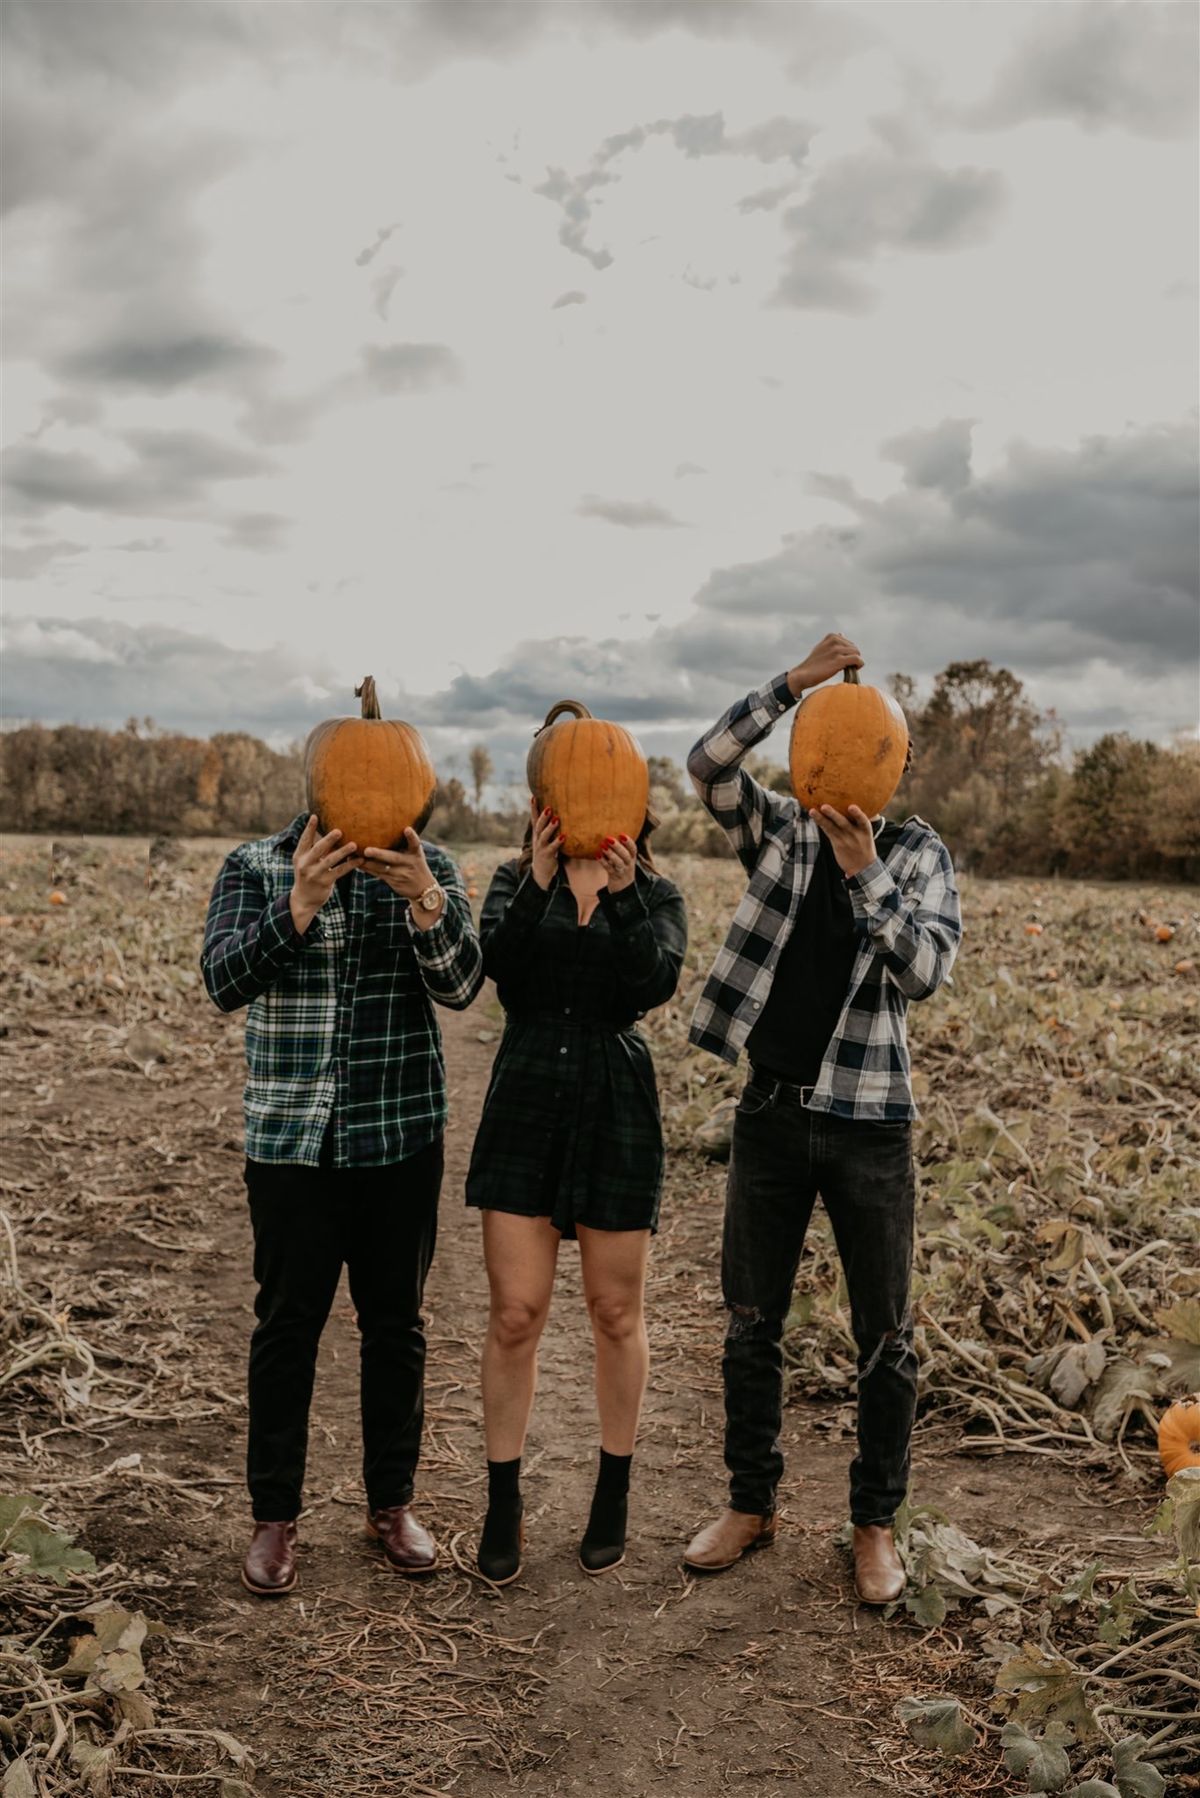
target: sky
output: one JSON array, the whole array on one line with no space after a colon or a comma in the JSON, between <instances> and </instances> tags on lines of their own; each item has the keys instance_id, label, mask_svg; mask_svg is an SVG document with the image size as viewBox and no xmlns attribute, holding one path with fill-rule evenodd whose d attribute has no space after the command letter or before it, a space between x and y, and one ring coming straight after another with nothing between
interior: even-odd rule
<instances>
[{"instance_id":1,"label":"sky","mask_svg":"<svg viewBox=\"0 0 1200 1798\"><path fill-rule=\"evenodd\" d=\"M280 743L355 705L353 685L374 673L386 713L419 724L444 768L482 740L508 779L549 704L568 695L633 728L648 753L678 754L736 697L793 664L830 628L859 643L869 681L906 671L924 692L949 661L983 657L1012 668L1080 745L1114 728L1162 741L1198 725L1196 7L1079 0L807 4L800 0L436 0L436 4L5 0L3 146L3 711L6 718L117 724L134 715L195 734L246 728Z\"/></svg>"}]
</instances>

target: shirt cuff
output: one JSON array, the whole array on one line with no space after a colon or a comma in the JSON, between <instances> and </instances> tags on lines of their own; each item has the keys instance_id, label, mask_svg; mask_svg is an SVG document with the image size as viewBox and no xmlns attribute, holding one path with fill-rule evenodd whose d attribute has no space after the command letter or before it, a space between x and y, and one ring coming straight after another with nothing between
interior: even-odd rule
<instances>
[{"instance_id":1,"label":"shirt cuff","mask_svg":"<svg viewBox=\"0 0 1200 1798\"><path fill-rule=\"evenodd\" d=\"M642 895L638 890L636 882L614 893L606 887L599 889L598 900L610 924L626 927L636 923L648 916L648 909Z\"/></svg>"},{"instance_id":2,"label":"shirt cuff","mask_svg":"<svg viewBox=\"0 0 1200 1798\"><path fill-rule=\"evenodd\" d=\"M847 881L852 908L866 912L875 910L897 892L896 884L891 874L878 857Z\"/></svg>"},{"instance_id":3,"label":"shirt cuff","mask_svg":"<svg viewBox=\"0 0 1200 1798\"><path fill-rule=\"evenodd\" d=\"M765 723L773 723L787 711L797 704L797 700L790 687L787 670L756 691L752 697L751 710Z\"/></svg>"},{"instance_id":4,"label":"shirt cuff","mask_svg":"<svg viewBox=\"0 0 1200 1798\"><path fill-rule=\"evenodd\" d=\"M298 930L290 908L290 893L282 893L269 904L263 917L259 937L260 944L269 953L276 950L299 950L323 934L319 915L313 917L305 933Z\"/></svg>"}]
</instances>

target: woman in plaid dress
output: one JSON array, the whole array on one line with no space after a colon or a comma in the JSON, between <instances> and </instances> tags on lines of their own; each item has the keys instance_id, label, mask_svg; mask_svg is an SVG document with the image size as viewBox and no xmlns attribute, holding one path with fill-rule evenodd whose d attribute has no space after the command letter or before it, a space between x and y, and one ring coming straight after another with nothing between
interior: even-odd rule
<instances>
[{"instance_id":1,"label":"woman in plaid dress","mask_svg":"<svg viewBox=\"0 0 1200 1798\"><path fill-rule=\"evenodd\" d=\"M584 1572L603 1573L624 1559L629 1471L649 1365L643 1299L650 1234L656 1230L663 1169L662 1133L653 1063L636 1021L674 995L686 945L686 916L680 891L655 870L647 845L651 819L636 840L611 838L594 862L561 856L559 819L534 805L522 855L497 869L483 907L480 930L485 973L494 979L507 1016L467 1174L467 1204L480 1208L492 1304L481 1364L490 1495L478 1551L479 1570L497 1585L519 1577L523 1543L520 1461L535 1388L537 1349L551 1301L559 1242L577 1238L594 1341L601 1448L596 1489L579 1556Z\"/></svg>"}]
</instances>

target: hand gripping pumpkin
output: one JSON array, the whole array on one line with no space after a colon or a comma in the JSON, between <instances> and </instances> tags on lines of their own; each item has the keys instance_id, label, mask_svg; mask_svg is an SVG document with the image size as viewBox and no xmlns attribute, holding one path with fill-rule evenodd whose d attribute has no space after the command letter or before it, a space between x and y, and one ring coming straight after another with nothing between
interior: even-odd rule
<instances>
[{"instance_id":1,"label":"hand gripping pumpkin","mask_svg":"<svg viewBox=\"0 0 1200 1798\"><path fill-rule=\"evenodd\" d=\"M1158 1424L1158 1447L1164 1471L1169 1477L1188 1467L1200 1467L1200 1394L1170 1404Z\"/></svg>"},{"instance_id":2,"label":"hand gripping pumpkin","mask_svg":"<svg viewBox=\"0 0 1200 1798\"><path fill-rule=\"evenodd\" d=\"M551 708L526 757L529 788L539 807L549 806L561 821L562 853L570 857L594 858L606 837L624 834L636 840L645 824L649 794L648 765L634 737L620 725L593 718L588 709L578 701L564 699Z\"/></svg>"},{"instance_id":3,"label":"hand gripping pumpkin","mask_svg":"<svg viewBox=\"0 0 1200 1798\"><path fill-rule=\"evenodd\" d=\"M851 804L859 806L868 817L875 817L893 796L904 770L910 738L902 710L889 694L860 682L857 669L845 668L841 685L824 686L808 694L798 707L792 729L789 760L793 790L802 807L811 811L828 804L844 815Z\"/></svg>"},{"instance_id":4,"label":"hand gripping pumpkin","mask_svg":"<svg viewBox=\"0 0 1200 1798\"><path fill-rule=\"evenodd\" d=\"M396 848L408 826L421 831L433 808L437 778L420 732L405 722L382 719L373 678L367 676L354 694L362 700L361 717L334 718L317 725L309 735L304 753L308 811L316 813L323 831L341 830L343 842L353 842L359 847Z\"/></svg>"}]
</instances>

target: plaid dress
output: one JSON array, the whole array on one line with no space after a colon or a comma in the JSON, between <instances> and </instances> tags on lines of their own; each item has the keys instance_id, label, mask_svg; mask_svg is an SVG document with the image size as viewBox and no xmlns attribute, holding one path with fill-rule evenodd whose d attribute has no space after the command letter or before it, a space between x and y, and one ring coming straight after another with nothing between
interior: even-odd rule
<instances>
[{"instance_id":1,"label":"plaid dress","mask_svg":"<svg viewBox=\"0 0 1200 1798\"><path fill-rule=\"evenodd\" d=\"M656 1229L662 1180L663 1143L653 1060L635 1022L674 994L686 946L686 917L682 897L672 882L638 868L633 885L613 895L604 889L586 928L579 927L576 900L562 872L546 892L513 859L496 870L481 913L484 972L495 980L507 1018L474 1144L465 1192L468 1206L549 1218L565 1237L575 1237L575 1224L610 1230Z\"/></svg>"}]
</instances>

